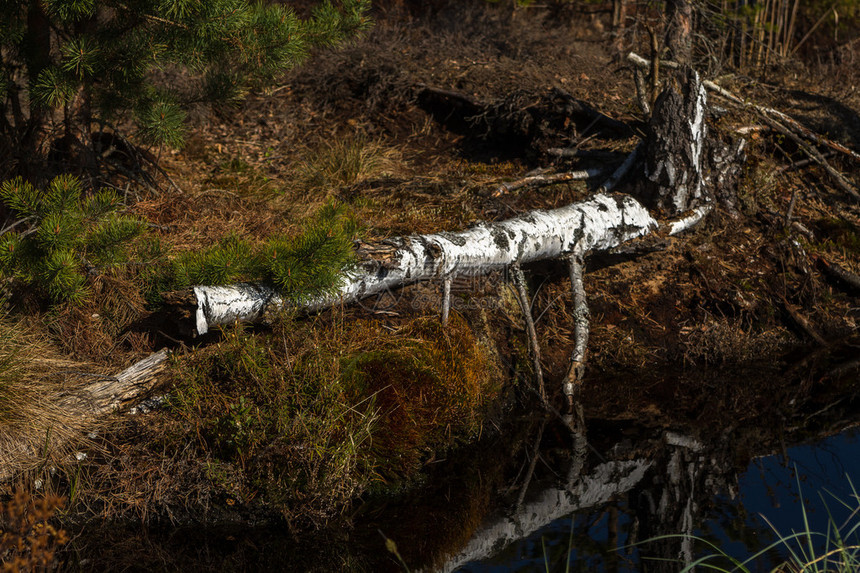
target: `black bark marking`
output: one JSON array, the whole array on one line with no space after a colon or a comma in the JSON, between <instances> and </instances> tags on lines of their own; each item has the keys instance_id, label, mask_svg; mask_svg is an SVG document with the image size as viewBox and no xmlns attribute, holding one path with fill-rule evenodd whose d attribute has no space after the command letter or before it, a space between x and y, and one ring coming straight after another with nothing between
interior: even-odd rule
<instances>
[{"instance_id":1,"label":"black bark marking","mask_svg":"<svg viewBox=\"0 0 860 573\"><path fill-rule=\"evenodd\" d=\"M458 246L465 246L467 240L461 235L456 233L446 232L439 232L438 236L442 237L454 244Z\"/></svg>"},{"instance_id":2,"label":"black bark marking","mask_svg":"<svg viewBox=\"0 0 860 573\"><path fill-rule=\"evenodd\" d=\"M491 235L495 243L500 250L506 251L509 247L510 242L507 234L504 228L497 228L491 229ZM510 234L513 236L513 233Z\"/></svg>"}]
</instances>

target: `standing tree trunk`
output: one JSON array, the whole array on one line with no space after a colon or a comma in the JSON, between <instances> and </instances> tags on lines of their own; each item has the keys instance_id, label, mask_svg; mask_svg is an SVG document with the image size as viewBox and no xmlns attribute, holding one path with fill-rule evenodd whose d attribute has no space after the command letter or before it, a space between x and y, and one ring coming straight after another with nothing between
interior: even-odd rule
<instances>
[{"instance_id":1,"label":"standing tree trunk","mask_svg":"<svg viewBox=\"0 0 860 573\"><path fill-rule=\"evenodd\" d=\"M27 69L27 75L33 83L39 76L51 63L51 33L50 22L43 9L41 1L31 0L27 10L27 30L22 40L21 46L24 52L24 59ZM19 156L23 158L31 157L36 151L40 142L44 120L44 111L40 102L31 97L29 103L29 116L25 124L17 127L22 130L19 135Z\"/></svg>"},{"instance_id":2,"label":"standing tree trunk","mask_svg":"<svg viewBox=\"0 0 860 573\"><path fill-rule=\"evenodd\" d=\"M669 51L669 58L683 65L688 65L692 64L693 12L692 0L667 0L665 9L666 15L666 21L665 44Z\"/></svg>"},{"instance_id":3,"label":"standing tree trunk","mask_svg":"<svg viewBox=\"0 0 860 573\"><path fill-rule=\"evenodd\" d=\"M706 93L697 73L686 67L679 70L674 79L657 99L651 116L645 150L644 180L640 183L640 195L647 206L657 209L668 215L674 215L702 205L710 201L711 197L706 193L704 162L707 131L705 122L706 106Z\"/></svg>"}]
</instances>

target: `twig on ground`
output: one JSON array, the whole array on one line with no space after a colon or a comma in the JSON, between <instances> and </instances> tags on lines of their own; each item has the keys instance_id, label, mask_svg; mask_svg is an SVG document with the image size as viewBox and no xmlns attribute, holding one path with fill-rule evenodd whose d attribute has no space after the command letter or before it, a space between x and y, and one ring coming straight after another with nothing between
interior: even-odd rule
<instances>
[{"instance_id":1,"label":"twig on ground","mask_svg":"<svg viewBox=\"0 0 860 573\"><path fill-rule=\"evenodd\" d=\"M788 165L781 166L775 172L780 174L795 169L799 169L807 166L817 162L811 158L805 159L793 162ZM830 158L836 154L835 150L820 154L825 158Z\"/></svg>"},{"instance_id":2,"label":"twig on ground","mask_svg":"<svg viewBox=\"0 0 860 573\"><path fill-rule=\"evenodd\" d=\"M797 189L795 189L792 194L786 213L785 218L785 225L789 227L793 215L796 204L798 193Z\"/></svg>"},{"instance_id":3,"label":"twig on ground","mask_svg":"<svg viewBox=\"0 0 860 573\"><path fill-rule=\"evenodd\" d=\"M644 142L640 142L634 150L629 154L625 160L605 182L598 190L599 193L605 193L613 190L632 167L640 151L644 147Z\"/></svg>"},{"instance_id":4,"label":"twig on ground","mask_svg":"<svg viewBox=\"0 0 860 573\"><path fill-rule=\"evenodd\" d=\"M492 196L497 197L525 188L535 188L547 186L570 181L583 180L602 176L605 172L605 168L590 168L582 170L565 172L546 175L538 175L528 176L515 181L501 184L494 192Z\"/></svg>"},{"instance_id":5,"label":"twig on ground","mask_svg":"<svg viewBox=\"0 0 860 573\"><path fill-rule=\"evenodd\" d=\"M806 334L818 344L821 346L828 346L827 342L814 328L805 317L802 316L796 307L783 298L782 301L782 305L786 312L794 323Z\"/></svg>"},{"instance_id":6,"label":"twig on ground","mask_svg":"<svg viewBox=\"0 0 860 573\"><path fill-rule=\"evenodd\" d=\"M823 257L819 255L812 255L817 267L821 272L854 291L860 294L860 276L859 276L835 263L829 262Z\"/></svg>"},{"instance_id":7,"label":"twig on ground","mask_svg":"<svg viewBox=\"0 0 860 573\"><path fill-rule=\"evenodd\" d=\"M808 155L810 159L819 164L831 177L838 187L858 201L860 201L860 193L846 180L844 176L831 166L824 157L815 147L808 144L799 136L778 121L765 114L760 114L760 117L777 131L783 135L791 139L802 151Z\"/></svg>"},{"instance_id":8,"label":"twig on ground","mask_svg":"<svg viewBox=\"0 0 860 573\"><path fill-rule=\"evenodd\" d=\"M546 150L546 154L561 158L578 158L609 161L621 161L626 158L626 154L613 151L604 150L580 149L576 147L571 147L567 148L551 148Z\"/></svg>"}]
</instances>

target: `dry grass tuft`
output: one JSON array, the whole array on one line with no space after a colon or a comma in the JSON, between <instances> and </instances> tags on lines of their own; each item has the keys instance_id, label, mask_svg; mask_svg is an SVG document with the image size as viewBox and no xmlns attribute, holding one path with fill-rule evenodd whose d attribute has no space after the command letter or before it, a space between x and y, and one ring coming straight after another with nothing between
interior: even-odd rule
<instances>
[{"instance_id":1,"label":"dry grass tuft","mask_svg":"<svg viewBox=\"0 0 860 573\"><path fill-rule=\"evenodd\" d=\"M308 190L336 191L390 171L394 167L399 156L394 149L385 147L381 142L368 140L360 135L348 137L340 137L325 141L308 152L298 166L299 183Z\"/></svg>"},{"instance_id":2,"label":"dry grass tuft","mask_svg":"<svg viewBox=\"0 0 860 573\"><path fill-rule=\"evenodd\" d=\"M30 333L23 324L10 321L7 317L0 317L0 481L31 471L40 475L75 463L72 449L86 442L83 432L97 430L103 422L93 420L85 411L70 411L59 406L61 399L75 394L76 390L92 382L95 378L109 374L106 368L63 358L40 338Z\"/></svg>"},{"instance_id":3,"label":"dry grass tuft","mask_svg":"<svg viewBox=\"0 0 860 573\"><path fill-rule=\"evenodd\" d=\"M778 356L791 342L791 335L785 328L777 327L759 331L745 330L740 326L728 320L711 318L700 325L691 329L683 339L683 355L685 362L697 365L719 366L751 364L765 356Z\"/></svg>"}]
</instances>

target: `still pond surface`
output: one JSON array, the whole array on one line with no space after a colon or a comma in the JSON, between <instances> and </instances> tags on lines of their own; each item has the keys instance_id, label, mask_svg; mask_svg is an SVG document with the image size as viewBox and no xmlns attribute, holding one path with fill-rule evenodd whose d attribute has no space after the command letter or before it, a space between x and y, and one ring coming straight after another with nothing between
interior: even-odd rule
<instances>
[{"instance_id":1,"label":"still pond surface","mask_svg":"<svg viewBox=\"0 0 860 573\"><path fill-rule=\"evenodd\" d=\"M843 534L851 533L845 545L857 545L860 538L852 528L860 526L860 429L850 428L835 435L809 443L786 448L780 453L754 458L735 481L720 481L725 491L716 493L711 500L702 503L693 492L682 505L682 511L671 511L673 492L685 480L694 491L696 474L712 460L702 463L702 455L686 456L675 451L674 460L681 469L679 483L672 485L672 479L651 481L650 486L643 489L640 483L615 499L597 506L575 511L553 520L536 530L493 551L486 557L455 566L453 570L463 573L499 573L513 571L592 571L678 571L695 559L715 552L706 547L703 541L689 545L682 537L647 543L642 533L645 520L665 522L651 532L659 536L675 533L688 533L714 544L721 551L746 564L749 571L769 571L795 554L801 556L809 554L806 538L785 545L778 542L779 538L808 530L825 534L835 522ZM816 555L825 553L826 536L815 536ZM704 451L703 444L688 442L674 448ZM731 569L730 561L716 558L708 563ZM701 481L705 488L721 480L712 475ZM655 487L664 488L659 501L654 499Z\"/></svg>"}]
</instances>

